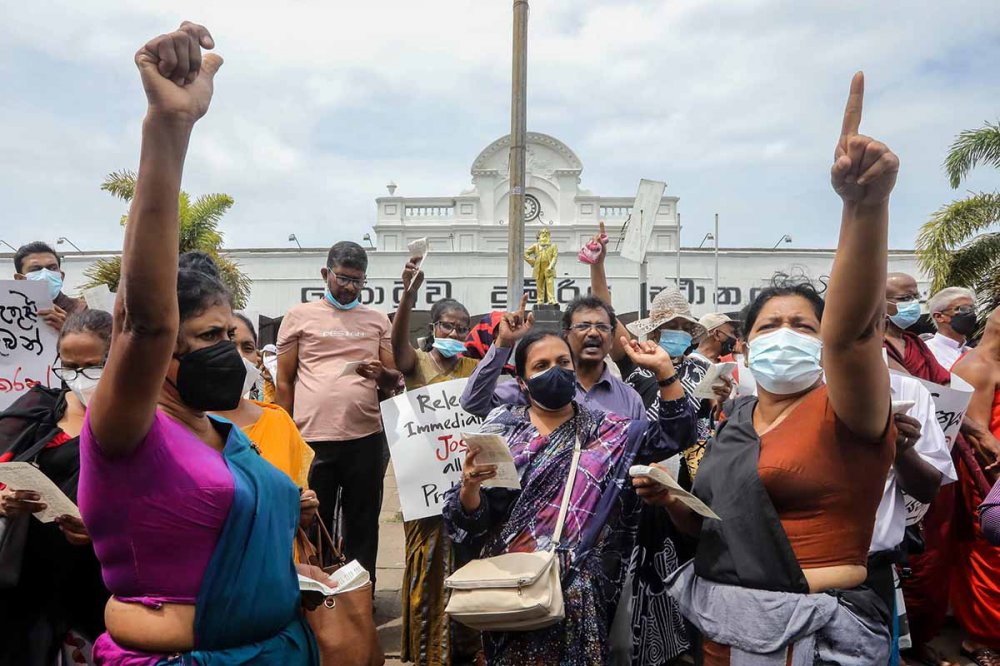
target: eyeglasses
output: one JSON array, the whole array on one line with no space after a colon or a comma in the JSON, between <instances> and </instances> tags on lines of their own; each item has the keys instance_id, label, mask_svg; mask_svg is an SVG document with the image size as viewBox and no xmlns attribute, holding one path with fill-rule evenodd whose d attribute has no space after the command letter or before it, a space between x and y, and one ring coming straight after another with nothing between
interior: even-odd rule
<instances>
[{"instance_id":1,"label":"eyeglasses","mask_svg":"<svg viewBox=\"0 0 1000 666\"><path fill-rule=\"evenodd\" d=\"M592 328L603 334L607 334L611 332L612 329L610 325L602 323L580 322L569 326L569 330L582 333L586 333Z\"/></svg>"},{"instance_id":2,"label":"eyeglasses","mask_svg":"<svg viewBox=\"0 0 1000 666\"><path fill-rule=\"evenodd\" d=\"M470 328L467 326L452 324L454 323L443 321L434 322L434 326L439 327L446 333L450 334L452 333L456 333L460 336L465 336L470 332Z\"/></svg>"},{"instance_id":3,"label":"eyeglasses","mask_svg":"<svg viewBox=\"0 0 1000 666\"><path fill-rule=\"evenodd\" d=\"M352 285L359 289L365 286L367 282L367 278L360 278L360 279L334 273L335 280L338 286L343 287L351 286Z\"/></svg>"},{"instance_id":4,"label":"eyeglasses","mask_svg":"<svg viewBox=\"0 0 1000 666\"><path fill-rule=\"evenodd\" d=\"M953 309L953 315L969 314L975 312L975 306L960 306Z\"/></svg>"},{"instance_id":5,"label":"eyeglasses","mask_svg":"<svg viewBox=\"0 0 1000 666\"><path fill-rule=\"evenodd\" d=\"M52 368L53 374L60 379L67 382L75 380L81 375L89 379L98 380L102 377L104 366L94 366L83 368L69 368L60 365Z\"/></svg>"}]
</instances>

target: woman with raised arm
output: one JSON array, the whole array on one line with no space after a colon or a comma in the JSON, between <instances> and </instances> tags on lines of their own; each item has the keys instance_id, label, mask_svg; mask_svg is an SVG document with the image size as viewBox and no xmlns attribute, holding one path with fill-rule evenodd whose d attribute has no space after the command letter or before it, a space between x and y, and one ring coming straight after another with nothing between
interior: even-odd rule
<instances>
[{"instance_id":1,"label":"woman with raised arm","mask_svg":"<svg viewBox=\"0 0 1000 666\"><path fill-rule=\"evenodd\" d=\"M443 612L448 599L443 581L457 568L441 516L432 516L405 522L405 565L402 588L402 630L400 659L421 666L449 666L453 664L474 664L481 649L480 633L451 620ZM404 295L393 318L391 338L393 356L409 390L455 379L469 378L479 362L464 356L464 341L470 329L470 314L460 302L449 298L439 300L432 306L430 329L420 350L410 345L410 318L424 276L415 258L406 263L402 276Z\"/></svg>"},{"instance_id":2,"label":"woman with raised arm","mask_svg":"<svg viewBox=\"0 0 1000 666\"><path fill-rule=\"evenodd\" d=\"M37 491L23 487L16 491L0 490L0 516L5 516L10 530L18 520L26 522L19 527L27 531L19 578L13 587L0 589L0 625L4 632L0 647L0 664L53 664L65 642L82 643L81 638L92 644L104 630L103 610L109 596L101 578L101 571L85 526L76 516L59 516L51 524L32 519L31 515L47 508ZM64 383L59 389L36 385L0 414L0 462L31 462L72 501L76 502L80 469L80 435L87 404L100 378L111 342L112 316L107 311L87 309L68 316L60 330L57 345L58 361L52 372ZM82 645L84 655L91 650Z\"/></svg>"},{"instance_id":3,"label":"woman with raised arm","mask_svg":"<svg viewBox=\"0 0 1000 666\"><path fill-rule=\"evenodd\" d=\"M895 429L891 421L888 370L882 359L879 324L883 311L889 197L898 172L898 159L884 144L858 134L863 99L863 75L858 72L852 83L832 172L833 187L843 200L841 233L825 303L810 285L777 285L764 290L748 308L746 320L750 368L757 383L758 396L738 399L709 445L692 489L722 518L701 520L663 490L641 479L634 482L647 501L665 506L678 527L699 537L695 558L668 580L670 594L704 637L704 664L886 664L889 653L889 609L865 582L867 554L886 477L894 456Z\"/></svg>"},{"instance_id":4,"label":"woman with raised arm","mask_svg":"<svg viewBox=\"0 0 1000 666\"><path fill-rule=\"evenodd\" d=\"M148 100L136 188L129 214L122 256L122 275L115 307L112 349L82 427L79 503L111 594L105 613L107 629L94 646L97 664L155 665L180 657L184 664L318 664L316 643L301 613L292 544L299 519L299 494L293 482L261 457L238 427L207 412L233 409L239 402L246 370L231 337L230 295L218 279L199 270L178 270L178 198L184 161L193 124L207 112L221 58L200 53L215 46L206 28L186 22L177 31L152 39L135 56Z\"/></svg>"}]
</instances>

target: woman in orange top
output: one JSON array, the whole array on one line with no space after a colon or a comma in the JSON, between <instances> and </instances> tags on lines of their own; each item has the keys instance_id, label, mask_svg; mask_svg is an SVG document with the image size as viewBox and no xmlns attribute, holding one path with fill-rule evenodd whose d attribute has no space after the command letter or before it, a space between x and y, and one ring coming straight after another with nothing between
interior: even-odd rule
<instances>
[{"instance_id":1,"label":"woman in orange top","mask_svg":"<svg viewBox=\"0 0 1000 666\"><path fill-rule=\"evenodd\" d=\"M696 556L668 581L669 591L685 615L704 635L704 664L886 664L889 652L888 608L866 583L866 562L877 508L894 451L895 430L891 423L888 370L882 360L879 326L882 319L887 255L888 200L898 172L898 159L885 145L858 134L863 96L863 74L853 80L832 170L833 187L843 200L841 234L825 303L810 284L782 284L764 290L749 307L745 317L750 369L756 379L758 396L738 399L709 445L693 489L721 519L703 519L646 479L634 483L647 501L665 506L678 527L699 537Z\"/></svg>"},{"instance_id":2,"label":"woman in orange top","mask_svg":"<svg viewBox=\"0 0 1000 666\"><path fill-rule=\"evenodd\" d=\"M236 409L217 413L239 427L259 449L262 456L269 462L290 477L300 489L300 524L304 527L311 525L317 514L319 504L314 491L307 489L307 480L314 453L301 436L294 422L284 409L273 403L269 404L246 398L260 374L258 368L260 358L257 349L256 331L248 318L240 314L234 314L232 336L247 368L247 380L244 386L244 397Z\"/></svg>"}]
</instances>

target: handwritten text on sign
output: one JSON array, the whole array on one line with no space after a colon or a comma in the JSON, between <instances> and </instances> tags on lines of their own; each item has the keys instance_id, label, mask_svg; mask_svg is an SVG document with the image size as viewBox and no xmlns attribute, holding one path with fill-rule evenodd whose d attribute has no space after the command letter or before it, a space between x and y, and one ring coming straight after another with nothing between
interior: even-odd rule
<instances>
[{"instance_id":1,"label":"handwritten text on sign","mask_svg":"<svg viewBox=\"0 0 1000 666\"><path fill-rule=\"evenodd\" d=\"M430 516L440 515L444 494L450 487L461 482L462 468L466 447L460 435L462 431L476 431L483 420L462 410L459 400L468 380L460 379L430 385L426 387L410 391L381 403L381 412L392 459L404 520L413 520Z\"/></svg>"},{"instance_id":2,"label":"handwritten text on sign","mask_svg":"<svg viewBox=\"0 0 1000 666\"><path fill-rule=\"evenodd\" d=\"M56 356L57 333L40 318L37 311L51 307L51 301L47 293L47 286L44 282L4 280L0 282L0 410L5 409L36 384L50 385L53 379L51 375L51 365Z\"/></svg>"}]
</instances>

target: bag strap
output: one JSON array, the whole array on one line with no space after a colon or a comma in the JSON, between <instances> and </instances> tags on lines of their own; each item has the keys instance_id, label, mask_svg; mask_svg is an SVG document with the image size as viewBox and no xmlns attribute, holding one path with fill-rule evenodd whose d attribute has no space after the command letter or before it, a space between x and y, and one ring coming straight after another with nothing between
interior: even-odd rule
<instances>
[{"instance_id":1,"label":"bag strap","mask_svg":"<svg viewBox=\"0 0 1000 666\"><path fill-rule=\"evenodd\" d=\"M581 442L578 430L576 438L569 474L565 488L555 529L553 535L551 549L554 552L559 545L561 538L568 506L570 501L575 482L581 450Z\"/></svg>"}]
</instances>

